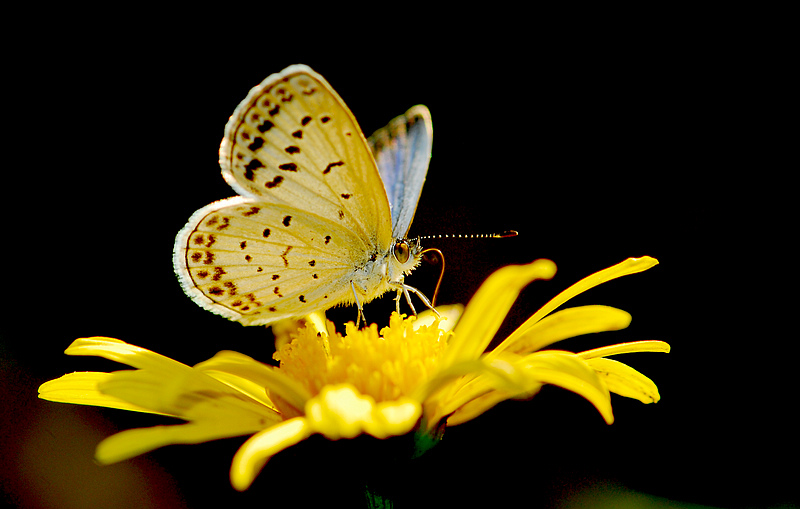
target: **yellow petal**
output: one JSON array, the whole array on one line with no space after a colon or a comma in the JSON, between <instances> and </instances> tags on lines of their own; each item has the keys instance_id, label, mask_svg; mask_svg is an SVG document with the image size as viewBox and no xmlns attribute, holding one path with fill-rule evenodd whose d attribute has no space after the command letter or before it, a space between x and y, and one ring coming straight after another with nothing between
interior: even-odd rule
<instances>
[{"instance_id":1,"label":"yellow petal","mask_svg":"<svg viewBox=\"0 0 800 509\"><path fill-rule=\"evenodd\" d=\"M48 401L98 406L147 413L173 416L175 415L139 406L112 396L101 393L98 388L98 384L105 382L111 377L113 373L91 372L78 372L67 374L57 379L46 382L39 387L39 397Z\"/></svg>"},{"instance_id":2,"label":"yellow petal","mask_svg":"<svg viewBox=\"0 0 800 509\"><path fill-rule=\"evenodd\" d=\"M659 402L660 396L656 384L650 379L638 371L623 363L611 359L601 358L594 358L586 361L607 384L609 391L625 397L636 399L645 404Z\"/></svg>"},{"instance_id":3,"label":"yellow petal","mask_svg":"<svg viewBox=\"0 0 800 509\"><path fill-rule=\"evenodd\" d=\"M612 307L596 305L592 305L565 309L552 314L526 328L523 332L514 334L505 340L496 348L487 354L487 358L493 358L501 352L527 353L539 350L561 340L586 334L622 329L630 325L631 315L624 311Z\"/></svg>"},{"instance_id":4,"label":"yellow petal","mask_svg":"<svg viewBox=\"0 0 800 509\"><path fill-rule=\"evenodd\" d=\"M360 434L363 429L362 423L369 417L374 406L374 399L360 394L354 387L348 384L343 384L335 386L325 386L317 397L311 399L306 406L306 417L310 425L315 431L324 435L331 440L336 440L340 438L352 438Z\"/></svg>"},{"instance_id":5,"label":"yellow petal","mask_svg":"<svg viewBox=\"0 0 800 509\"><path fill-rule=\"evenodd\" d=\"M644 271L659 263L655 258L645 256L640 258L629 258L620 263L591 275L581 280L559 294L534 314L506 339L512 343L516 341L517 336L524 334L527 330L551 312L572 298L594 287L619 277Z\"/></svg>"},{"instance_id":6,"label":"yellow petal","mask_svg":"<svg viewBox=\"0 0 800 509\"><path fill-rule=\"evenodd\" d=\"M419 313L412 325L414 331L423 326L431 326L439 318L438 328L445 332L451 331L463 313L464 305L458 304L448 305L436 306L436 310L439 314L439 317L430 310L426 310Z\"/></svg>"},{"instance_id":7,"label":"yellow petal","mask_svg":"<svg viewBox=\"0 0 800 509\"><path fill-rule=\"evenodd\" d=\"M488 369L488 364L481 359L461 362L450 366L438 373L414 393L414 399L420 401L427 401L435 398L438 392L448 389L459 390L463 385Z\"/></svg>"},{"instance_id":8,"label":"yellow petal","mask_svg":"<svg viewBox=\"0 0 800 509\"><path fill-rule=\"evenodd\" d=\"M307 438L312 432L304 418L299 417L285 421L258 433L247 440L237 452L234 457L230 473L231 483L236 490L243 491L249 487L270 458L279 452Z\"/></svg>"},{"instance_id":9,"label":"yellow petal","mask_svg":"<svg viewBox=\"0 0 800 509\"><path fill-rule=\"evenodd\" d=\"M222 351L210 359L195 365L196 370L212 372L223 372L233 374L260 385L271 393L278 396L298 410L302 410L312 395L300 384L277 369L257 361L241 353L230 351Z\"/></svg>"},{"instance_id":10,"label":"yellow petal","mask_svg":"<svg viewBox=\"0 0 800 509\"><path fill-rule=\"evenodd\" d=\"M571 352L555 351L541 351L526 356L523 361L524 367L531 378L541 383L556 385L581 395L595 406L608 424L612 424L614 419L608 390L595 371L587 363Z\"/></svg>"},{"instance_id":11,"label":"yellow petal","mask_svg":"<svg viewBox=\"0 0 800 509\"><path fill-rule=\"evenodd\" d=\"M422 409L419 403L408 398L401 398L396 401L388 401L377 403L373 414L373 418L365 424L365 431L369 434L381 439L393 436L397 436L405 434L412 430L422 414Z\"/></svg>"},{"instance_id":12,"label":"yellow petal","mask_svg":"<svg viewBox=\"0 0 800 509\"><path fill-rule=\"evenodd\" d=\"M273 401L269 398L265 390L264 386L251 380L227 372L206 370L204 373L221 382L227 385L236 391L244 394L263 405L277 411L277 407Z\"/></svg>"},{"instance_id":13,"label":"yellow petal","mask_svg":"<svg viewBox=\"0 0 800 509\"><path fill-rule=\"evenodd\" d=\"M540 385L525 374L514 364L521 358L516 355L504 355L503 358L487 361L485 357L477 361L468 361L457 364L442 372L426 389L430 391L434 387L448 387L438 394L424 398L427 418L432 423L437 423L443 417L456 412L461 416L453 419L460 422L476 416L494 406L497 402L523 394L532 394L537 391ZM448 381L452 382L448 386L444 383ZM487 393L494 395L486 397ZM466 413L471 417L465 418Z\"/></svg>"},{"instance_id":14,"label":"yellow petal","mask_svg":"<svg viewBox=\"0 0 800 509\"><path fill-rule=\"evenodd\" d=\"M607 346L585 351L578 354L582 359L589 359L625 353L644 352L655 352L670 353L670 345L661 341L648 340L644 341L631 342Z\"/></svg>"},{"instance_id":15,"label":"yellow petal","mask_svg":"<svg viewBox=\"0 0 800 509\"><path fill-rule=\"evenodd\" d=\"M573 353L560 351L544 351L525 356L515 363L516 372L514 378L519 380L516 391L508 386L498 386L486 393L486 385L477 384L485 375L476 378L471 385L462 389L456 394L456 398L472 397L469 401L456 399L452 402L460 405L447 420L448 425L456 425L476 417L506 399L527 399L536 394L544 383L556 385L581 395L596 407L608 424L613 423L613 415L611 407L609 392L594 370Z\"/></svg>"},{"instance_id":16,"label":"yellow petal","mask_svg":"<svg viewBox=\"0 0 800 509\"><path fill-rule=\"evenodd\" d=\"M490 362L484 357L482 360L485 366L493 368L489 369L470 379L465 377L461 382L459 387L441 409L442 415L452 414L447 419L448 425L456 425L472 419L485 412L504 400L520 397L531 397L539 391L542 384L519 369L520 356L505 354L503 359L496 359Z\"/></svg>"},{"instance_id":17,"label":"yellow petal","mask_svg":"<svg viewBox=\"0 0 800 509\"><path fill-rule=\"evenodd\" d=\"M306 419L313 430L333 440L341 438L352 438L366 432L379 438L406 433L414 427L421 414L421 406L417 401L404 397L397 400L378 403L370 396L360 394L350 383L324 387L318 396L309 401L306 407Z\"/></svg>"},{"instance_id":18,"label":"yellow petal","mask_svg":"<svg viewBox=\"0 0 800 509\"><path fill-rule=\"evenodd\" d=\"M184 364L146 349L129 344L117 339L104 337L90 337L75 340L64 352L68 355L87 356L91 355L101 357L141 369L168 370L184 370L192 368Z\"/></svg>"},{"instance_id":19,"label":"yellow petal","mask_svg":"<svg viewBox=\"0 0 800 509\"><path fill-rule=\"evenodd\" d=\"M455 410L447 419L447 426L453 426L464 423L477 417L492 408L497 404L512 398L512 394L507 393L500 391L492 391L469 401ZM531 387L528 394L533 397L543 385L539 384L538 387Z\"/></svg>"},{"instance_id":20,"label":"yellow petal","mask_svg":"<svg viewBox=\"0 0 800 509\"><path fill-rule=\"evenodd\" d=\"M177 444L195 444L213 440L251 434L264 429L265 424L256 420L221 419L193 423L170 425L163 425L145 428L139 428L123 431L107 438L98 444L95 455L97 461L102 464L109 464L125 460L150 451L163 446Z\"/></svg>"},{"instance_id":21,"label":"yellow petal","mask_svg":"<svg viewBox=\"0 0 800 509\"><path fill-rule=\"evenodd\" d=\"M551 279L555 273L555 264L549 260L537 260L530 264L504 267L493 273L478 290L466 307L443 359L444 366L476 358L481 355L489 344L522 289L534 279Z\"/></svg>"},{"instance_id":22,"label":"yellow petal","mask_svg":"<svg viewBox=\"0 0 800 509\"><path fill-rule=\"evenodd\" d=\"M208 420L215 420L222 416L230 420L253 421L262 422L260 429L280 418L274 411L223 383L199 371L190 369L186 372L179 373L148 370L122 371L114 373L97 386L102 393L127 401L135 405L182 418L189 421Z\"/></svg>"}]
</instances>

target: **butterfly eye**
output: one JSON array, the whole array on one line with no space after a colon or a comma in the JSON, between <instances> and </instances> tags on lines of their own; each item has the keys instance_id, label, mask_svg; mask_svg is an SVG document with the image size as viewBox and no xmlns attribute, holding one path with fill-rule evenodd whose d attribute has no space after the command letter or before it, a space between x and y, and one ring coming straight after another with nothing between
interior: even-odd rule
<instances>
[{"instance_id":1,"label":"butterfly eye","mask_svg":"<svg viewBox=\"0 0 800 509\"><path fill-rule=\"evenodd\" d=\"M398 262L402 264L406 263L408 260L410 255L409 246L407 242L403 241L399 241L395 243L394 250L394 255Z\"/></svg>"}]
</instances>

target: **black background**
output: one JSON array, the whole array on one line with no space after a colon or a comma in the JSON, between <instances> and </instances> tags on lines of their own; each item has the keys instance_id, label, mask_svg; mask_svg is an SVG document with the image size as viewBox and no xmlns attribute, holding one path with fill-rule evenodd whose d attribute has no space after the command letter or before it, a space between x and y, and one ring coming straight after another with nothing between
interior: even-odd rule
<instances>
[{"instance_id":1,"label":"black background","mask_svg":"<svg viewBox=\"0 0 800 509\"><path fill-rule=\"evenodd\" d=\"M234 506L359 502L362 475L371 474L412 507L515 500L519 507L622 507L672 507L692 503L720 507L776 507L796 504L797 442L793 415L797 337L786 328L794 270L787 240L795 236L795 208L789 204L789 165L779 157L790 139L781 122L785 105L781 31L753 32L744 15L734 23L721 13L692 16L643 16L633 23L587 13L509 21L513 12L496 19L369 18L379 32L364 33L360 24L312 27L269 11L201 27L188 19L117 15L101 23L57 21L15 42L9 61L4 199L2 355L2 483L7 503L29 507L202 507L219 500ZM194 365L222 349L234 349L266 361L272 354L271 334L260 327L246 328L200 309L183 295L171 267L173 238L194 210L233 193L218 173L217 153L226 119L251 87L292 63L306 63L332 83L368 134L417 102L431 109L435 134L431 166L411 231L412 235L486 233L516 228L515 239L436 241L448 262L439 302L466 302L485 278L500 266L548 257L559 265L555 278L526 288L500 331L501 338L555 294L585 276L633 256L651 255L662 263L649 271L604 284L570 303L614 305L634 315L628 330L574 339L558 347L576 350L636 339L660 339L673 345L671 354L634 354L623 359L657 382L663 401L647 406L614 396L615 423L607 427L592 406L577 396L551 386L530 401L504 403L474 421L448 430L442 443L414 465L386 460L403 448L402 438L383 442L366 437L332 443L316 436L274 457L248 492L235 493L227 481L230 460L243 439L164 448L119 465L98 468L91 460L96 442L118 430L171 422L157 417L37 401L37 385L71 371L118 369L107 361L63 356L63 350L75 337L109 335ZM408 281L430 295L438 273L435 267L422 266ZM384 316L394 305L388 297L366 307L368 317ZM356 316L352 308L329 314L339 324Z\"/></svg>"}]
</instances>

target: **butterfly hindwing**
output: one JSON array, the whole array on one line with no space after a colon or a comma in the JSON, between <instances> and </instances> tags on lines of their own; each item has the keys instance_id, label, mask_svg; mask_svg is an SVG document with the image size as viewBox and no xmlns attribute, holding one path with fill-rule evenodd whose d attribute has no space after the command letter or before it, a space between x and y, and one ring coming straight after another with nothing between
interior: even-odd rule
<instances>
[{"instance_id":1,"label":"butterfly hindwing","mask_svg":"<svg viewBox=\"0 0 800 509\"><path fill-rule=\"evenodd\" d=\"M236 197L211 204L195 213L178 236L178 247L175 253L175 265L186 292L200 305L212 311L245 324L269 323L281 318L295 316L350 300L348 281L354 262L346 253L361 252L365 247L359 238L336 222L284 205L270 204L243 197Z\"/></svg>"},{"instance_id":2,"label":"butterfly hindwing","mask_svg":"<svg viewBox=\"0 0 800 509\"><path fill-rule=\"evenodd\" d=\"M220 162L225 180L240 194L268 202L301 208L322 217L334 219L373 246L387 249L391 241L391 221L388 203L375 162L365 138L352 114L338 95L323 78L304 65L295 65L269 77L252 90L235 111L228 123L220 150Z\"/></svg>"},{"instance_id":3,"label":"butterfly hindwing","mask_svg":"<svg viewBox=\"0 0 800 509\"><path fill-rule=\"evenodd\" d=\"M368 140L376 161L389 201L391 210L393 238L405 237L413 219L430 162L432 142L432 126L430 113L427 107L420 104L411 108L403 115L396 117L388 125L374 133Z\"/></svg>"}]
</instances>

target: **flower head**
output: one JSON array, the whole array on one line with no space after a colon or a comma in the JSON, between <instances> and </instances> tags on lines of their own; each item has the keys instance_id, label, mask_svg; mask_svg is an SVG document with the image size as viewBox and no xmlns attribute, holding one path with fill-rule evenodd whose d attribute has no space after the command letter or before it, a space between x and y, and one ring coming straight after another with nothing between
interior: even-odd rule
<instances>
[{"instance_id":1,"label":"flower head","mask_svg":"<svg viewBox=\"0 0 800 509\"><path fill-rule=\"evenodd\" d=\"M646 270L658 262L653 258L630 259L583 279L554 298L495 348L486 350L521 289L533 280L552 278L556 265L545 259L527 265L506 267L493 274L476 293L451 331L463 308L459 306L442 307L443 319L422 315L408 319L393 313L389 326L379 330L375 324L361 330L348 323L342 336L331 323L314 316L275 352L278 368L235 352L224 351L194 368L115 339L89 338L76 340L65 352L70 355L97 355L138 368L111 373L73 373L41 385L40 396L45 399L162 414L185 420L185 424L128 430L109 437L99 445L95 456L100 463L116 462L172 443L196 443L224 437L252 435L235 455L230 478L236 489L247 489L271 456L311 435L321 434L332 440L366 434L382 438L415 432L421 436L435 436L443 423L450 426L471 420L503 400L531 398L545 384L554 384L580 394L592 403L608 423L613 422L610 392L649 403L660 399L655 383L634 369L607 356L631 352L669 352L668 344L657 341L642 341L605 347L579 353L541 348L576 335L624 328L631 322L629 313L605 306L585 306L553 312L570 298L610 279Z\"/></svg>"}]
</instances>

